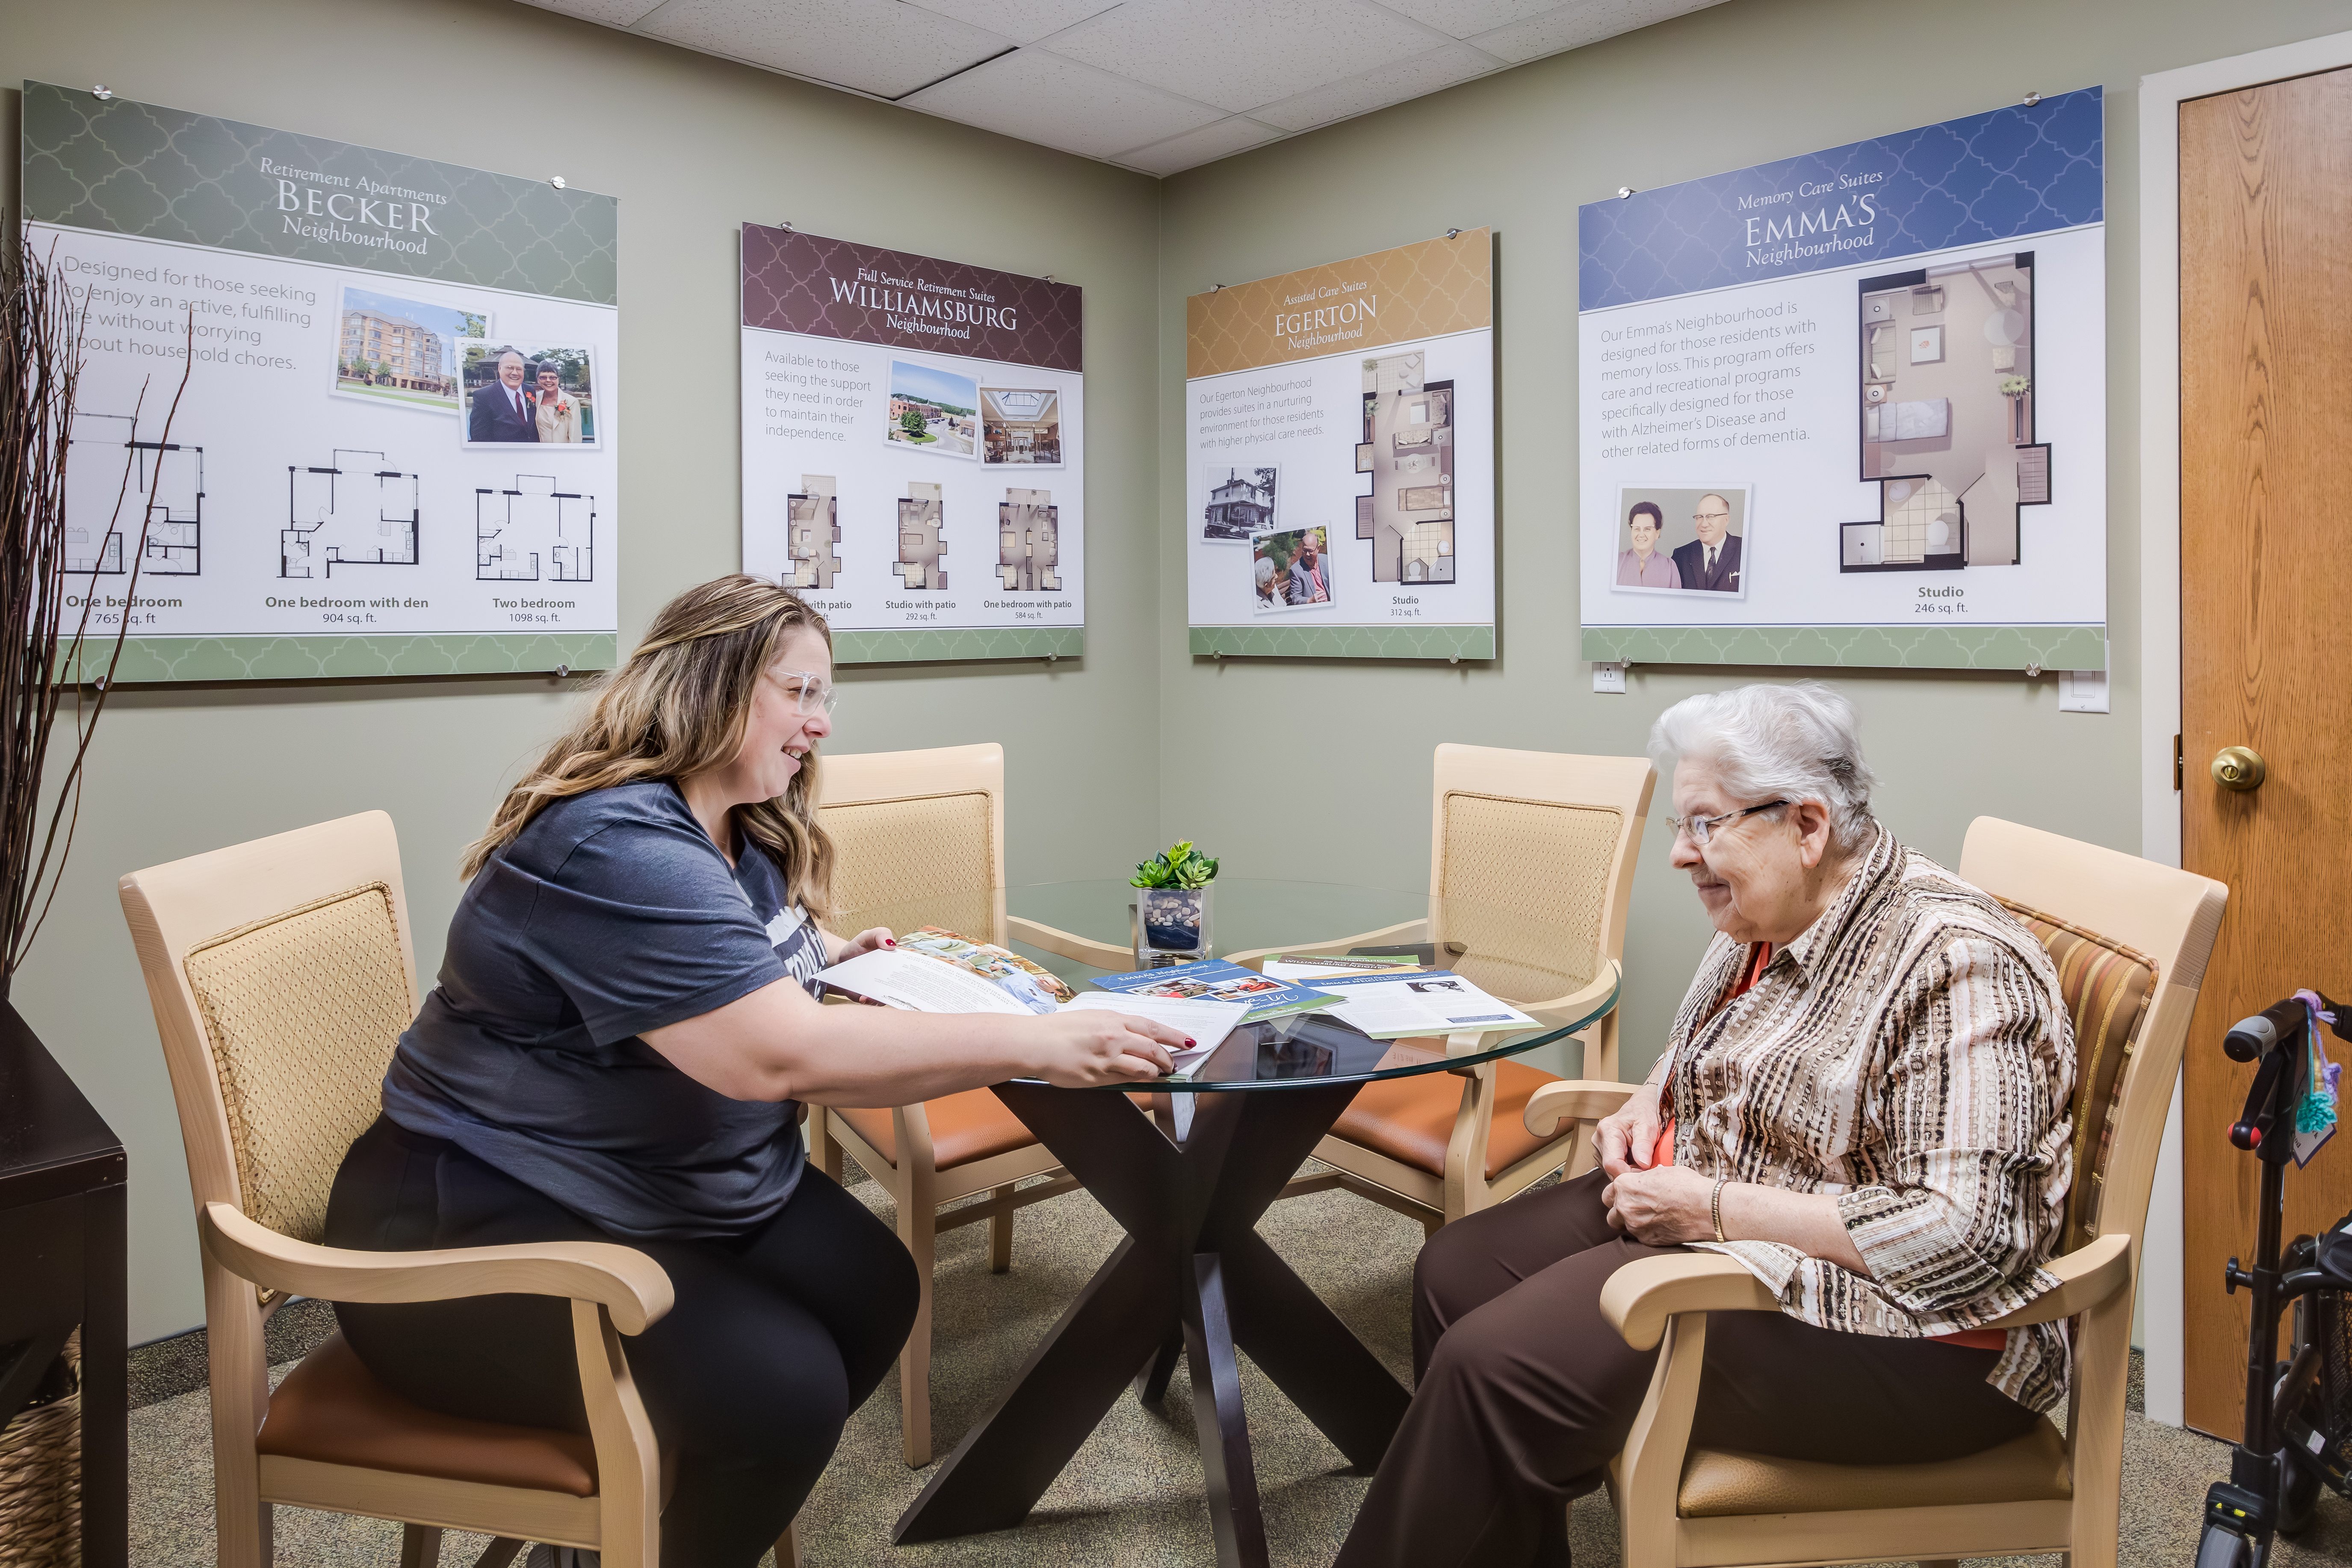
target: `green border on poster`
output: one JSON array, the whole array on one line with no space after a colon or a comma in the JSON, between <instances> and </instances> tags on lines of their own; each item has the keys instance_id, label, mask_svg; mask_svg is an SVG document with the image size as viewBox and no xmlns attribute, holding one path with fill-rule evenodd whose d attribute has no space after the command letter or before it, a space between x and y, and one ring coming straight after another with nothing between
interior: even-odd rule
<instances>
[{"instance_id":1,"label":"green border on poster","mask_svg":"<svg viewBox=\"0 0 2352 1568\"><path fill-rule=\"evenodd\" d=\"M1585 660L1763 666L1975 669L2105 670L2107 666L2106 637L2103 626L2055 626L1748 627L1585 627L1580 650Z\"/></svg>"},{"instance_id":2,"label":"green border on poster","mask_svg":"<svg viewBox=\"0 0 2352 1568\"><path fill-rule=\"evenodd\" d=\"M483 674L548 674L562 667L572 673L607 669L616 661L617 637L610 632L572 635L446 634L405 636L134 637L126 639L115 672L116 682L178 682L377 678ZM60 658L60 679L85 681L103 677L114 652L112 639L92 638L84 643L79 662Z\"/></svg>"},{"instance_id":3,"label":"green border on poster","mask_svg":"<svg viewBox=\"0 0 2352 1568\"><path fill-rule=\"evenodd\" d=\"M1080 627L1007 627L955 629L836 630L833 635L835 662L844 664L1076 658L1084 653L1085 629Z\"/></svg>"},{"instance_id":4,"label":"green border on poster","mask_svg":"<svg viewBox=\"0 0 2352 1568\"><path fill-rule=\"evenodd\" d=\"M1401 626L1268 625L1240 626L1194 626L1190 629L1190 652L1194 656L1411 659L1490 660L1496 657L1496 640L1494 626L1482 625Z\"/></svg>"}]
</instances>

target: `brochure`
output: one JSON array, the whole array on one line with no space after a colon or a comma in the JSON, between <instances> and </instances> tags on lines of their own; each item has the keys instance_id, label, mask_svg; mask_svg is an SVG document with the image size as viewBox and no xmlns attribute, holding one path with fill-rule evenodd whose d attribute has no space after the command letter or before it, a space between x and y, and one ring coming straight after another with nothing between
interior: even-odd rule
<instances>
[{"instance_id":1,"label":"brochure","mask_svg":"<svg viewBox=\"0 0 2352 1568\"><path fill-rule=\"evenodd\" d=\"M1255 1022L1273 1016L1328 1007L1335 999L1319 991L1270 977L1227 961L1202 960L1176 966L1093 977L1093 984L1120 994L1248 1003L1250 1008L1242 1022Z\"/></svg>"},{"instance_id":2,"label":"brochure","mask_svg":"<svg viewBox=\"0 0 2352 1568\"><path fill-rule=\"evenodd\" d=\"M1269 977L1312 985L1316 977L1342 974L1387 973L1391 975L1418 970L1421 966L1409 959L1314 954L1272 954L1264 961L1263 971Z\"/></svg>"},{"instance_id":3,"label":"brochure","mask_svg":"<svg viewBox=\"0 0 2352 1568\"><path fill-rule=\"evenodd\" d=\"M1191 1047L1171 1048L1175 1066L1169 1078L1181 1079L1191 1077L1191 1069L1215 1050L1250 1011L1247 1003L1166 997L1097 991L1080 994L1064 1005L1062 1011L1081 1010L1113 1012L1161 1023L1179 1029L1196 1043Z\"/></svg>"},{"instance_id":4,"label":"brochure","mask_svg":"<svg viewBox=\"0 0 2352 1568\"><path fill-rule=\"evenodd\" d=\"M874 950L820 971L815 977L845 994L889 1005L927 1013L990 1013L1021 1015L1055 1010L1052 1004L1037 1009L995 982L933 954L899 948Z\"/></svg>"},{"instance_id":5,"label":"brochure","mask_svg":"<svg viewBox=\"0 0 2352 1568\"><path fill-rule=\"evenodd\" d=\"M1311 983L1337 1001L1329 1015L1376 1039L1448 1035L1467 1030L1504 1030L1541 1026L1538 1021L1496 999L1452 971L1415 971L1402 975L1376 974L1326 976Z\"/></svg>"},{"instance_id":6,"label":"brochure","mask_svg":"<svg viewBox=\"0 0 2352 1568\"><path fill-rule=\"evenodd\" d=\"M928 926L897 935L897 949L926 953L997 984L1033 1012L1046 1013L1071 1000L1076 993L1067 983L1039 965L1000 946L974 942L945 928Z\"/></svg>"}]
</instances>

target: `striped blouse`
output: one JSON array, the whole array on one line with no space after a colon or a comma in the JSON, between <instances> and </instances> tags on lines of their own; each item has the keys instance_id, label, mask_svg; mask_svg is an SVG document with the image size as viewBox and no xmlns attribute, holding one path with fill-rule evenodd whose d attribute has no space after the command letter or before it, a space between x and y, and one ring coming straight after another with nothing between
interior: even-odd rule
<instances>
[{"instance_id":1,"label":"striped blouse","mask_svg":"<svg viewBox=\"0 0 2352 1568\"><path fill-rule=\"evenodd\" d=\"M1662 1096L1675 1125L1675 1163L1706 1175L1832 1195L1870 1279L1780 1243L1749 1240L1696 1244L1738 1258L1780 1295L1784 1312L1822 1328L1900 1338L1969 1331L2028 1303L2057 1284L2044 1268L2060 1237L2072 1166L2067 1110L2076 1066L2072 1025L2045 950L1999 902L1881 830L1830 909L1799 938L1776 951L1752 989L1716 1012L1715 1004L1738 980L1751 949L1717 933L1676 1016ZM2011 1331L1989 1381L2011 1398L2046 1414L2063 1399L2067 1372L2063 1325L2051 1322Z\"/></svg>"}]
</instances>

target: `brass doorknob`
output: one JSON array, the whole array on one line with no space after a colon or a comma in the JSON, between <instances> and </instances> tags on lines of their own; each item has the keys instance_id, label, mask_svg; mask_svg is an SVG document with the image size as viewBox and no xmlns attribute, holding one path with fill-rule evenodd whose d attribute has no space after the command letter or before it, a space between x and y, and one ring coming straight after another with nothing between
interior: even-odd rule
<instances>
[{"instance_id":1,"label":"brass doorknob","mask_svg":"<svg viewBox=\"0 0 2352 1568\"><path fill-rule=\"evenodd\" d=\"M2266 763L2259 753L2245 746L2229 746L2217 752L2210 765L2211 775L2221 788L2235 792L2250 792L2260 788L2266 776Z\"/></svg>"}]
</instances>

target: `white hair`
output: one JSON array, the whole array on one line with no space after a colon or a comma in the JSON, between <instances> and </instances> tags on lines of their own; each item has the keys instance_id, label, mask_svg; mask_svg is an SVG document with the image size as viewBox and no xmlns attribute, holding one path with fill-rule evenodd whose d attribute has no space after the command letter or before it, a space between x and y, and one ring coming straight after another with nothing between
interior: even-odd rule
<instances>
[{"instance_id":1,"label":"white hair","mask_svg":"<svg viewBox=\"0 0 2352 1568\"><path fill-rule=\"evenodd\" d=\"M1255 575L1256 582L1262 584L1270 582L1275 574L1274 563L1269 559L1262 557L1255 562Z\"/></svg>"},{"instance_id":2,"label":"white hair","mask_svg":"<svg viewBox=\"0 0 2352 1568\"><path fill-rule=\"evenodd\" d=\"M1686 698L1663 713L1652 729L1647 752L1660 772L1670 776L1678 758L1696 757L1712 763L1726 792L1736 801L1761 801L1774 797L1821 802L1830 813L1832 843L1842 851L1853 851L1867 842L1876 827L1869 802L1875 777L1864 757L1854 710L1843 694L1818 681L1801 681L1785 685L1758 684Z\"/></svg>"}]
</instances>

